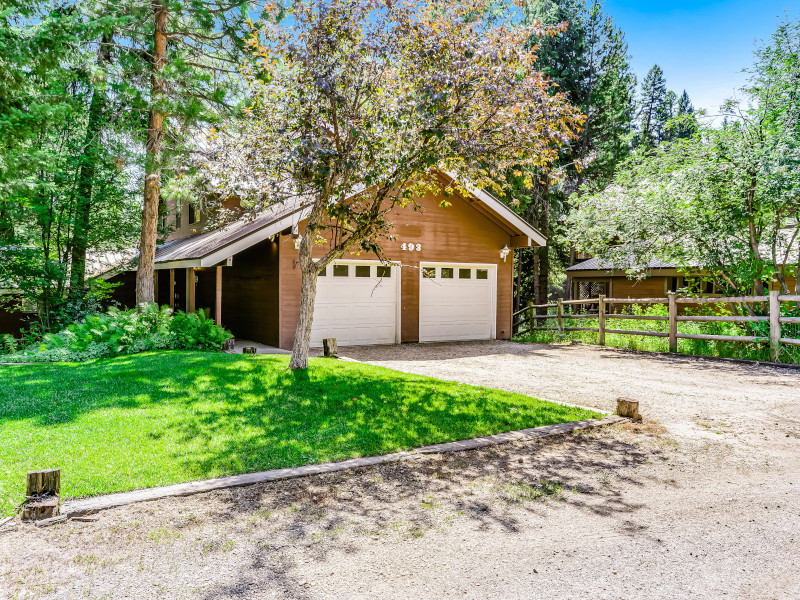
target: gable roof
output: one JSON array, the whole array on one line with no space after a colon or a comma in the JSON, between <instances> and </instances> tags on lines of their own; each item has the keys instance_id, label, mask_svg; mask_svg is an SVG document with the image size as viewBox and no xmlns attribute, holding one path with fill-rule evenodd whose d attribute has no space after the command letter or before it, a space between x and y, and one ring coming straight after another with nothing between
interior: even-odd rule
<instances>
[{"instance_id":1,"label":"gable roof","mask_svg":"<svg viewBox=\"0 0 800 600\"><path fill-rule=\"evenodd\" d=\"M254 216L242 218L219 229L184 238L173 240L158 246L155 259L155 269L214 266L231 256L299 223L307 217L310 211L310 201L301 199L297 199L270 207ZM467 185L469 192L490 212L503 222L510 231L528 238L528 245L536 244L543 247L547 239L536 229L502 202L487 192Z\"/></svg>"},{"instance_id":2,"label":"gable roof","mask_svg":"<svg viewBox=\"0 0 800 600\"><path fill-rule=\"evenodd\" d=\"M253 217L245 217L218 229L189 237L170 241L158 246L155 259L157 269L171 268L180 266L199 267L212 266L221 262L231 256L298 223L306 217L310 209L307 202L296 200L272 206Z\"/></svg>"},{"instance_id":3,"label":"gable roof","mask_svg":"<svg viewBox=\"0 0 800 600\"><path fill-rule=\"evenodd\" d=\"M566 271L570 272L579 271L599 271L622 270L618 267L615 267L612 263L598 258L590 258L567 268ZM674 264L655 259L647 262L647 269L673 269L677 268Z\"/></svg>"}]
</instances>

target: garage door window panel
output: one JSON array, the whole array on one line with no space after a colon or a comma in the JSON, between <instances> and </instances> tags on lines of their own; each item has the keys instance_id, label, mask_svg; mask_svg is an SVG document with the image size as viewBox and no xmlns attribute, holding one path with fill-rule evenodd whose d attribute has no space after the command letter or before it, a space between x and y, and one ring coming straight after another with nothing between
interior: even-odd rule
<instances>
[{"instance_id":1,"label":"garage door window panel","mask_svg":"<svg viewBox=\"0 0 800 600\"><path fill-rule=\"evenodd\" d=\"M459 271L459 279L471 279L471 275L472 271L471 269L460 268Z\"/></svg>"},{"instance_id":2,"label":"garage door window panel","mask_svg":"<svg viewBox=\"0 0 800 600\"><path fill-rule=\"evenodd\" d=\"M333 273L334 277L349 277L349 265L334 265L333 269Z\"/></svg>"}]
</instances>

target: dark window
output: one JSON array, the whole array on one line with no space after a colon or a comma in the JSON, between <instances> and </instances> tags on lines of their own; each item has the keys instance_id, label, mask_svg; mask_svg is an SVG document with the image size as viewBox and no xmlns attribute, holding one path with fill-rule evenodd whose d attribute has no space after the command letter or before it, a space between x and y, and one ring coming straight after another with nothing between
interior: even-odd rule
<instances>
[{"instance_id":1,"label":"dark window","mask_svg":"<svg viewBox=\"0 0 800 600\"><path fill-rule=\"evenodd\" d=\"M188 220L189 224L197 223L198 217L196 209L194 205L190 203L188 206Z\"/></svg>"},{"instance_id":2,"label":"dark window","mask_svg":"<svg viewBox=\"0 0 800 600\"><path fill-rule=\"evenodd\" d=\"M377 277L382 278L387 278L391 277L391 267L387 266L378 266L377 269Z\"/></svg>"},{"instance_id":3,"label":"dark window","mask_svg":"<svg viewBox=\"0 0 800 600\"><path fill-rule=\"evenodd\" d=\"M483 280L489 279L488 278L488 270L484 269L477 269L476 272L476 279Z\"/></svg>"},{"instance_id":4,"label":"dark window","mask_svg":"<svg viewBox=\"0 0 800 600\"><path fill-rule=\"evenodd\" d=\"M355 268L355 277L370 277L370 265L357 265Z\"/></svg>"},{"instance_id":5,"label":"dark window","mask_svg":"<svg viewBox=\"0 0 800 600\"><path fill-rule=\"evenodd\" d=\"M471 277L472 270L470 269L464 268L460 268L459 271L459 278L462 279L470 279Z\"/></svg>"},{"instance_id":6,"label":"dark window","mask_svg":"<svg viewBox=\"0 0 800 600\"><path fill-rule=\"evenodd\" d=\"M454 274L454 269L452 268L442 268L441 271L441 278L444 279L452 279Z\"/></svg>"},{"instance_id":7,"label":"dark window","mask_svg":"<svg viewBox=\"0 0 800 600\"><path fill-rule=\"evenodd\" d=\"M349 265L334 265L333 270L333 276L338 277L349 277Z\"/></svg>"},{"instance_id":8,"label":"dark window","mask_svg":"<svg viewBox=\"0 0 800 600\"><path fill-rule=\"evenodd\" d=\"M435 278L436 274L435 273L435 268L427 267L423 268L422 272L424 278Z\"/></svg>"},{"instance_id":9,"label":"dark window","mask_svg":"<svg viewBox=\"0 0 800 600\"><path fill-rule=\"evenodd\" d=\"M324 268L320 271L319 270L318 276L327 276L327 268L328 267Z\"/></svg>"}]
</instances>

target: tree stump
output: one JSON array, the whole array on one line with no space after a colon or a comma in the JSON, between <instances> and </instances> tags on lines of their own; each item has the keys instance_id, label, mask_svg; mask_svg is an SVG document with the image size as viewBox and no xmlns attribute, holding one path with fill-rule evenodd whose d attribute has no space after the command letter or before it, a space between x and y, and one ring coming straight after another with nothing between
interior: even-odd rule
<instances>
[{"instance_id":1,"label":"tree stump","mask_svg":"<svg viewBox=\"0 0 800 600\"><path fill-rule=\"evenodd\" d=\"M230 338L223 343L223 351L226 352L231 352L234 350L235 346L235 338Z\"/></svg>"},{"instance_id":2,"label":"tree stump","mask_svg":"<svg viewBox=\"0 0 800 600\"><path fill-rule=\"evenodd\" d=\"M639 412L639 402L629 398L617 398L617 414L620 416L630 418L637 421L643 420Z\"/></svg>"},{"instance_id":3,"label":"tree stump","mask_svg":"<svg viewBox=\"0 0 800 600\"><path fill-rule=\"evenodd\" d=\"M49 469L27 473L26 500L22 515L22 520L37 520L55 517L59 514L60 474L60 469Z\"/></svg>"},{"instance_id":4,"label":"tree stump","mask_svg":"<svg viewBox=\"0 0 800 600\"><path fill-rule=\"evenodd\" d=\"M324 357L336 357L338 354L338 346L336 338L324 338L323 341Z\"/></svg>"},{"instance_id":5,"label":"tree stump","mask_svg":"<svg viewBox=\"0 0 800 600\"><path fill-rule=\"evenodd\" d=\"M244 354L257 354L257 348L255 347L243 347L242 352Z\"/></svg>"}]
</instances>

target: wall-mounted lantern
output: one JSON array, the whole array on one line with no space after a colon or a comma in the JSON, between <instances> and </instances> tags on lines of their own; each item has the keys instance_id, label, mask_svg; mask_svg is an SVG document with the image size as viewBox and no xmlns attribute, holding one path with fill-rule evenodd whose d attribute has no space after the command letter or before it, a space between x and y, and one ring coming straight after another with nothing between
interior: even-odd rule
<instances>
[{"instance_id":1,"label":"wall-mounted lantern","mask_svg":"<svg viewBox=\"0 0 800 600\"><path fill-rule=\"evenodd\" d=\"M503 260L505 263L507 257L510 252L510 250L506 244L501 250L500 252L500 256Z\"/></svg>"}]
</instances>

